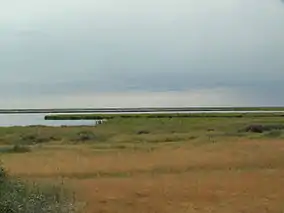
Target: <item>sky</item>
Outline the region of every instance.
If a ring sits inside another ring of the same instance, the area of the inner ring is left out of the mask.
[[[284,3],[280,0],[136,0],[101,0],[9,0],[1,3],[0,12],[0,108],[51,107],[131,107],[154,106],[231,106],[284,105],[284,99],[281,99],[284,88]]]

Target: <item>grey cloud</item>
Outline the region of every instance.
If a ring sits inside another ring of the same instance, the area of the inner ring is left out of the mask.
[[[98,2],[87,0],[58,1],[52,0],[43,2],[34,0],[20,1],[15,0],[4,3],[0,10],[0,65],[1,69],[0,80],[1,95],[17,97],[22,95],[29,96],[45,96],[58,94],[67,95],[91,94],[95,92],[132,91],[180,91],[210,89],[218,87],[232,88],[239,90],[243,87],[246,91],[256,97],[261,88],[266,88],[262,95],[269,96],[267,100],[276,103],[275,92],[281,89],[284,76],[283,68],[284,64],[283,56],[284,52],[284,6],[279,0],[220,0],[216,1],[206,0],[175,0],[133,1],[127,0],[119,1],[109,0]]]

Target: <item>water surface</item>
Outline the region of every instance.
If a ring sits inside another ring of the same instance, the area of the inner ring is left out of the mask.
[[[25,126],[34,125],[55,126],[63,126],[61,125],[72,126],[91,125],[95,125],[97,121],[93,120],[73,120],[67,121],[69,120],[58,121],[48,120],[44,120],[44,114],[0,114],[0,126],[4,127],[15,126]]]
[[[27,126],[34,125],[55,126],[80,126],[85,125],[89,126],[96,125],[98,121],[94,120],[45,120],[44,117],[47,114],[41,113],[37,113],[39,114],[0,114],[0,126],[4,127],[15,126]],[[181,112],[177,111],[175,112],[154,112],[157,113],[237,113],[234,111],[185,111]],[[275,113],[284,112],[282,111],[245,111],[241,112],[236,112],[239,113]],[[95,114],[93,113],[59,113],[62,114]],[[140,112],[131,112],[127,113],[123,112],[123,114],[135,114]],[[105,112],[107,113],[99,113],[102,114],[117,114],[115,113],[109,113]],[[153,112],[146,112],[147,114]]]

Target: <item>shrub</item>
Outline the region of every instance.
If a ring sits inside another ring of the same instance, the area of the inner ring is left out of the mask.
[[[69,193],[60,187],[44,185],[29,184],[9,177],[3,167],[0,166],[0,212],[3,213],[73,213],[78,212],[79,209],[76,208],[75,201],[71,197]]]
[[[97,138],[95,134],[93,132],[89,131],[80,131],[82,132],[78,132],[74,140],[74,141],[79,142],[83,142],[96,140]]]
[[[265,130],[264,129],[263,125],[250,125],[246,127],[245,130],[247,132],[261,133]]]
[[[31,151],[30,147],[22,145],[14,145],[10,151],[10,152],[15,153],[26,153]]]
[[[249,132],[258,133],[262,133],[266,131],[280,130],[284,129],[284,125],[280,124],[269,124],[263,125],[257,124],[253,124],[248,126],[242,131]]]
[[[6,180],[7,174],[6,170],[0,165],[0,184]]]
[[[4,147],[0,149],[0,152],[3,153],[26,153],[31,151],[31,148],[29,146],[16,144],[17,145],[15,145],[11,147]]]
[[[46,136],[46,137],[38,135],[39,134],[30,134],[26,135],[23,135],[20,137],[20,141],[18,141],[22,144],[28,144],[30,145],[35,144],[46,143],[52,141],[58,140],[56,137],[52,136]]]
[[[145,134],[149,134],[151,133],[147,130],[141,130],[137,132],[138,135]]]

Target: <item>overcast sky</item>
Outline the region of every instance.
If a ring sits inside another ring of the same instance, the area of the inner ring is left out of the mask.
[[[0,107],[55,107],[148,106],[165,105],[169,106],[206,105],[284,105],[284,99],[281,100],[284,86],[284,4],[279,0],[145,0],[141,1],[125,0],[41,0],[12,0],[1,2],[0,13]]]

